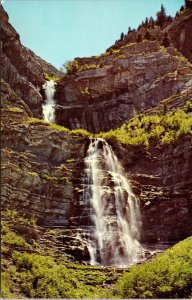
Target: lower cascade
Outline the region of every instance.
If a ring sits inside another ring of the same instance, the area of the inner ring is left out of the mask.
[[[43,111],[44,120],[50,123],[54,123],[55,121],[55,103],[54,99],[55,87],[55,81],[51,80],[50,81],[46,81],[43,85],[43,89],[45,89],[46,98],[46,102],[44,103],[42,107]]]
[[[89,146],[85,160],[86,188],[85,187],[84,198],[85,204],[90,210],[90,214],[93,225],[93,232],[91,236],[89,245],[90,263],[92,265],[104,265],[125,266],[134,264],[140,261],[143,256],[143,248],[139,242],[141,223],[141,216],[139,206],[139,201],[133,193],[131,189],[129,181],[126,177],[125,172],[113,151],[106,141],[100,138],[92,140]]]

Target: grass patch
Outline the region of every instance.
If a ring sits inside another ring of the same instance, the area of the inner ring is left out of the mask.
[[[49,128],[64,132],[68,133],[74,136],[79,136],[92,137],[93,135],[91,133],[84,129],[77,129],[71,130],[65,127],[55,124],[47,122],[41,119],[35,118],[27,118],[27,122],[32,125],[44,125],[49,127]]]
[[[134,42],[133,43],[129,43],[124,45],[120,47],[121,49],[126,48],[137,44],[139,43]]]
[[[60,182],[69,183],[70,181],[68,177],[64,177],[62,176],[58,177],[54,176],[49,176],[46,174],[42,174],[41,176],[42,178],[47,180],[50,181],[56,181]]]
[[[20,113],[24,112],[22,111],[24,110],[18,107],[7,107],[5,108],[4,109],[4,110],[12,112]]]

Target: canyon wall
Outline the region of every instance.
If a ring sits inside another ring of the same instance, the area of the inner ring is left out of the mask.
[[[41,87],[44,80],[44,72],[57,76],[62,75],[56,69],[39,58],[31,51],[22,46],[19,36],[9,22],[7,14],[1,9],[2,29],[2,79],[1,83],[2,107],[2,207],[4,212],[7,208],[16,209],[23,215],[34,216],[41,227],[56,228],[58,240],[64,242],[61,250],[71,254],[80,260],[89,260],[89,255],[87,249],[87,239],[91,223],[89,212],[85,207],[83,199],[84,185],[84,161],[89,143],[89,138],[81,133],[71,133],[63,128],[46,124],[32,117],[42,117],[41,109],[43,101]],[[86,70],[63,78],[57,86],[56,97],[57,102],[56,115],[57,123],[72,128],[82,127],[94,132],[103,131],[120,126],[137,111],[146,113],[159,112],[166,100],[169,110],[181,105],[191,98],[192,88],[192,66],[181,54],[171,47],[166,49],[161,47],[159,41],[146,41],[121,48],[119,52],[95,58],[77,59],[80,64],[99,64],[99,68]],[[112,140],[108,141],[122,163],[132,184],[134,192],[140,200],[143,224],[141,238],[141,242],[148,245],[170,245],[192,234],[191,212],[192,208],[191,201],[191,175],[192,165],[191,136],[184,136],[172,144],[163,146],[155,145],[147,150],[142,147],[123,146]]]
[[[56,118],[57,123],[72,129],[81,127],[93,132],[107,131],[112,128],[116,128],[123,124],[126,120],[131,118],[137,112],[143,112],[158,105],[159,102],[188,89],[191,85],[192,79],[192,65],[185,59],[174,49],[161,47],[158,41],[144,41],[144,42],[128,46],[121,49],[118,53],[112,54],[107,57],[95,59],[90,59],[89,64],[98,65],[99,63],[102,67],[77,72],[77,73],[64,78],[62,82],[58,84],[55,97],[57,101]],[[89,62],[82,59],[80,64]]]

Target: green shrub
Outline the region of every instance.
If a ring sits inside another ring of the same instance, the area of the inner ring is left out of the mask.
[[[119,296],[122,298],[179,298],[191,297],[192,293],[192,284],[191,286],[192,278],[192,238],[190,237],[171,248],[167,250],[163,253],[150,262],[145,263],[139,266],[135,266],[131,268],[130,272],[125,274],[122,278],[120,278],[115,289],[114,294]]]
[[[83,88],[80,88],[80,92],[82,96],[89,96],[90,95],[89,88],[87,87]]]
[[[100,68],[100,64],[83,64],[85,65],[81,65],[78,70],[78,72],[91,69],[96,69]]]
[[[2,231],[6,234],[3,234],[2,237],[2,242],[9,245],[13,245],[27,248],[31,249],[31,245],[30,245],[26,242],[24,238],[17,235],[12,231],[6,231],[6,230],[4,227]]]
[[[52,257],[36,254],[20,253],[15,251],[13,254],[13,261],[16,267],[17,276],[16,283],[24,294],[29,298],[91,298],[91,296],[95,296],[94,287],[92,292],[91,288],[87,288],[84,284],[82,274],[78,273],[78,276],[75,271],[68,269],[64,262],[56,263]],[[88,281],[92,282],[91,278],[89,278]],[[93,280],[94,282],[94,275]]]
[[[60,181],[65,183],[69,183],[69,178],[67,177],[61,176],[63,177],[59,176],[61,177],[52,176],[48,176],[47,174],[43,174],[41,175],[42,177],[43,178],[49,181]]]
[[[69,132],[73,135],[82,136],[83,136],[91,138],[93,135],[88,131],[84,129],[78,128],[79,129],[74,129]]]
[[[49,73],[44,73],[44,78],[49,81],[53,80],[54,81],[58,81],[61,79],[58,77],[54,76],[47,74]]]
[[[66,61],[63,65],[64,71],[65,71],[67,75],[71,75],[76,73],[79,69],[80,65],[79,67],[79,62],[77,60],[73,60],[71,61]]]
[[[168,144],[174,141],[179,137],[183,135],[192,134],[192,116],[190,112],[191,108],[190,102],[187,102],[186,106],[182,109],[178,109],[174,112],[170,112],[156,115],[146,115],[138,114],[131,120],[127,123],[116,129],[108,132],[101,133],[96,135],[107,139],[112,138],[117,139],[120,143],[124,144],[135,145],[145,145],[147,148],[151,143],[162,144]]]

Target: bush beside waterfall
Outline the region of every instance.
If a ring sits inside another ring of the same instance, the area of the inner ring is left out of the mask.
[[[181,136],[189,134],[192,135],[192,124],[191,101],[182,109],[178,109],[174,111],[166,113],[150,115],[137,114],[134,118],[120,127],[114,130],[107,132],[96,135],[107,139],[114,138],[123,144],[136,145],[143,145],[148,147],[152,144],[168,144],[174,141]]]
[[[119,279],[114,294],[122,298],[188,298],[192,297],[192,237],[191,237],[177,244],[173,247],[167,250],[162,254],[157,257],[153,260],[142,265],[132,267],[129,273],[125,273],[123,277]]]

